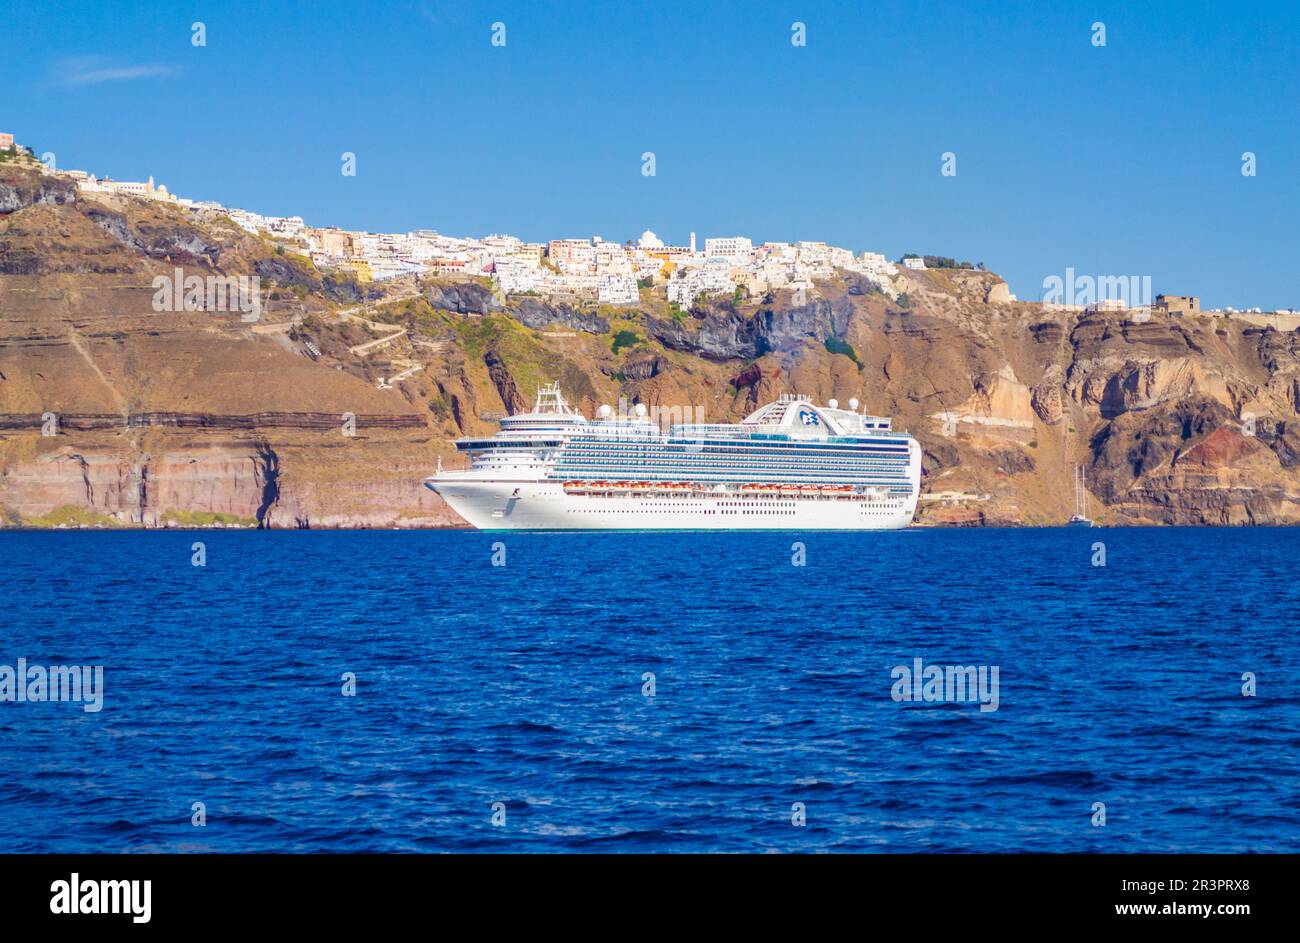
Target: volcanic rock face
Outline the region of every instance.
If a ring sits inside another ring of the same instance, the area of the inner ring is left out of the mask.
[[[75,203],[77,190],[71,180],[40,174],[21,172],[16,169],[6,169],[0,172],[0,213],[6,214],[38,204],[62,205]]]
[[[1048,425],[1057,425],[1064,416],[1064,407],[1061,389],[1063,371],[1059,364],[1053,364],[1045,373],[1040,383],[1032,390],[1031,405],[1035,413],[1042,422]]]
[[[507,366],[496,349],[489,349],[485,355],[484,362],[498,395],[510,414],[514,414],[525,411],[528,405],[519,391],[516,383]]]
[[[286,289],[301,289],[338,304],[355,304],[364,300],[381,297],[382,293],[376,289],[365,290],[355,282],[323,277],[283,258],[267,257],[256,260],[252,271],[258,277]],[[214,247],[205,246],[199,239],[182,248],[188,252],[198,249],[204,255],[212,257],[215,264]]]
[[[1165,401],[1195,396],[1209,397],[1230,407],[1232,402],[1225,379],[1220,376],[1207,376],[1199,363],[1188,357],[1178,357],[1167,360],[1152,360],[1141,362],[1127,362],[1113,372],[1099,371],[1089,376],[1081,391],[1082,399],[1097,407],[1103,418],[1112,419],[1121,414],[1136,409],[1145,409]]]
[[[92,451],[63,446],[32,459],[7,462],[0,490],[5,496],[4,512],[14,521],[40,523],[46,515],[57,521],[59,509],[78,509],[80,523],[158,527],[223,523],[233,526],[292,527],[394,527],[454,525],[457,519],[434,494],[420,485],[429,468],[418,461],[398,461],[365,469],[363,475],[341,482],[280,475],[280,456],[262,442],[190,445],[181,444],[161,454],[144,455],[106,445]]]
[[[1277,456],[1256,437],[1244,435],[1229,426],[1219,426],[1194,445],[1177,453],[1142,476],[1120,498],[1120,505],[1135,514],[1143,514],[1172,523],[1187,524],[1266,524],[1295,522],[1298,515],[1295,498],[1284,485],[1281,464]],[[1152,508],[1159,508],[1160,515],[1152,515]]]
[[[483,315],[493,311],[500,310],[502,306],[488,287],[475,283],[439,285],[429,286],[424,293],[433,308],[461,314],[470,314]]]
[[[532,298],[525,297],[512,302],[509,308],[510,316],[525,326],[537,329],[541,329],[555,325],[566,327],[593,334],[604,334],[609,332],[610,326],[608,321],[596,314],[582,311],[568,304],[551,304]],[[485,313],[490,310],[498,310],[500,306],[496,308],[484,307],[483,311],[474,313]]]
[[[743,313],[731,305],[716,309],[696,309],[697,324],[689,325],[647,318],[646,323],[649,334],[666,348],[694,354],[715,361],[756,358],[772,352],[797,350],[807,342],[822,343],[828,338],[840,336],[846,330],[854,307],[848,291],[836,301],[820,298],[798,306],[785,308],[763,307],[755,313]]]
[[[985,297],[986,303],[990,305],[1001,305],[1011,303],[1012,299],[1008,284],[1000,281],[989,287]]]
[[[667,371],[670,366],[667,360],[661,355],[647,349],[641,349],[629,354],[624,361],[620,371],[624,377],[631,381],[645,381]]]
[[[184,263],[201,259],[212,265],[217,264],[220,254],[220,247],[206,240],[195,228],[180,224],[157,226],[147,225],[135,226],[129,222],[126,214],[97,206],[88,206],[83,215],[113,238],[135,252],[153,258]]]
[[[685,421],[734,421],[785,391],[861,403],[919,438],[924,456],[920,523],[952,525],[1061,523],[1071,514],[1073,466],[1085,465],[1094,514],[1109,523],[1228,524],[1300,521],[1300,333],[1284,326],[1208,315],[1131,321],[1121,314],[1078,314],[1010,300],[1004,283],[992,273],[949,270],[907,271],[885,293],[853,276],[823,280],[798,297],[783,289],[759,299],[705,297],[684,313],[651,291],[636,308],[500,295],[479,279],[403,279],[377,287],[314,268],[298,249],[246,234],[228,221],[134,198],[84,198],[63,179],[6,166],[0,172],[0,524],[38,526],[448,527],[459,520],[421,481],[441,459],[448,468],[462,461],[451,444],[456,436],[492,434],[500,416],[526,409],[537,386],[554,380],[585,413],[623,399]],[[237,311],[155,311],[151,281],[180,267],[186,275],[258,275],[266,297],[260,321],[245,324]]]

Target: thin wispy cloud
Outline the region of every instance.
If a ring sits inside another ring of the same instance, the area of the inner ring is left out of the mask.
[[[158,63],[127,64],[102,56],[66,57],[56,61],[53,68],[54,79],[57,84],[67,87],[77,87],[115,81],[152,78],[170,74],[175,70],[170,66]]]

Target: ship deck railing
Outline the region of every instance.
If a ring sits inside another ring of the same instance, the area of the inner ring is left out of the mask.
[[[806,441],[836,443],[860,442],[864,439],[876,438],[901,440],[909,437],[907,433],[883,429],[868,429],[840,435],[801,435],[797,430],[792,432],[763,432],[737,424],[673,424],[666,433],[655,427],[648,428],[610,425],[605,427],[594,424],[582,430],[575,437],[596,437],[604,439],[635,439],[667,437],[681,439],[734,439],[760,441]]]

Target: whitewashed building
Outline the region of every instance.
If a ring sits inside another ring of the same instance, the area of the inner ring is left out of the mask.
[[[635,304],[640,300],[635,278],[629,275],[619,275],[607,274],[598,276],[597,287],[597,298],[599,302],[616,305],[628,305]]]
[[[690,306],[700,294],[733,291],[735,284],[732,279],[730,266],[724,261],[714,261],[697,268],[683,271],[669,280],[667,290],[669,302],[685,307]]]
[[[733,261],[747,261],[750,257],[753,250],[752,240],[746,237],[720,237],[718,238],[706,238],[704,255],[708,258],[721,258]]]

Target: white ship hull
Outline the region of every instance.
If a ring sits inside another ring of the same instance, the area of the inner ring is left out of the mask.
[[[482,530],[787,530],[877,530],[906,528],[912,521],[916,503],[915,492],[909,498],[880,497],[873,499],[797,496],[762,497],[738,492],[649,495],[595,495],[566,493],[560,482],[549,480],[507,480],[485,481],[468,475],[458,479],[453,472],[428,482],[470,525]]]
[[[834,400],[819,408],[806,396],[787,394],[749,414],[742,423],[677,423],[666,432],[645,418],[646,407],[639,403],[633,417],[613,417],[609,406],[601,407],[598,420],[589,420],[570,408],[554,385],[540,389],[534,410],[501,419],[501,431],[491,438],[469,437],[457,440],[457,449],[471,456],[471,468],[437,473],[424,482],[473,527],[484,530],[877,530],[906,528],[912,521],[919,492],[922,450],[913,437],[893,432],[889,420],[859,412],[857,399],[842,411]]]

